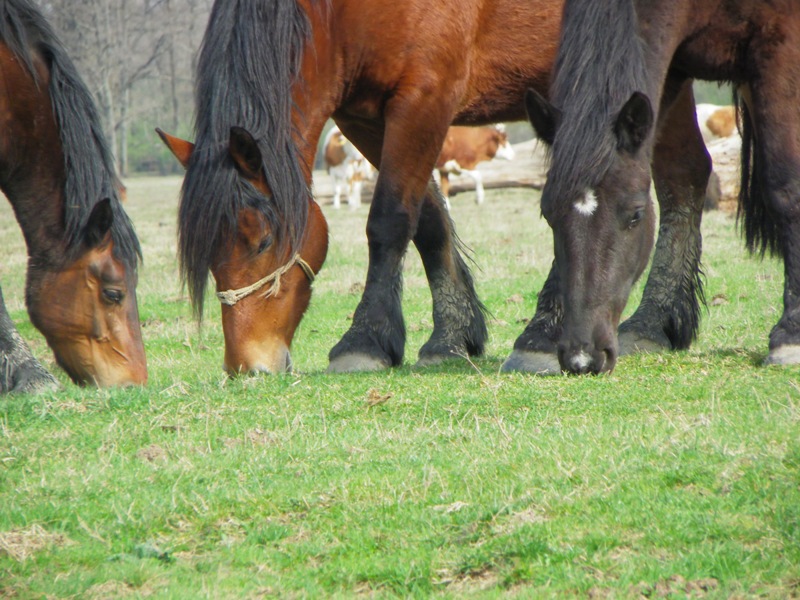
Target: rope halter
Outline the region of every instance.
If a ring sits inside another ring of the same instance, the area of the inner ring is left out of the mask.
[[[300,267],[311,284],[315,279],[315,274],[309,264],[296,253],[291,260],[277,270],[248,286],[237,289],[233,289],[217,292],[217,297],[221,303],[228,306],[232,306],[244,298],[250,295],[269,284],[271,286],[261,295],[265,299],[276,295],[280,292],[281,286],[281,277],[296,265]]]

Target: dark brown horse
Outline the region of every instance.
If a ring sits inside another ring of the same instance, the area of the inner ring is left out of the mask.
[[[795,0],[674,0],[666,3],[641,0],[567,0],[550,102],[532,91],[528,102],[531,119],[540,137],[552,144],[552,161],[542,200],[542,211],[555,232],[555,262],[533,320],[518,341],[506,368],[541,370],[557,356],[561,369],[575,373],[611,371],[620,350],[686,348],[697,333],[702,292],[699,264],[701,249],[700,224],[704,193],[711,166],[695,117],[691,77],[734,83],[743,134],[740,215],[748,249],[783,256],[785,267],[784,313],[770,334],[768,364],[799,364],[800,360],[800,4]],[[660,206],[660,226],[656,253],[641,304],[631,318],[616,329],[631,287],[645,267],[653,243],[655,215],[649,194],[651,166]]]
[[[430,177],[450,123],[479,124],[523,119],[525,89],[546,90],[555,53],[561,10],[561,0],[455,0],[450,2],[355,0],[216,0],[198,63],[196,145],[161,134],[187,170],[179,212],[179,247],[182,269],[196,308],[201,312],[209,269],[215,277],[222,304],[226,367],[229,372],[281,371],[289,367],[289,343],[309,301],[311,280],[325,260],[327,245],[326,221],[310,194],[311,170],[320,132],[329,117],[379,171],[368,220],[369,264],[365,289],[350,328],[330,353],[330,371],[377,370],[402,363],[406,337],[401,306],[401,260],[412,239],[420,253],[433,296],[433,334],[418,353],[422,364],[483,352],[486,336],[485,318],[441,197]]]
[[[12,204],[29,252],[25,302],[32,322],[44,335],[57,360],[75,382],[102,386],[145,383],[147,375],[135,291],[140,245],[117,197],[121,185],[115,174],[112,158],[105,144],[92,98],[48,24],[29,0],[4,0],[0,5],[0,167],[0,187]],[[14,328],[0,298],[0,391],[28,391],[55,384],[51,376],[36,362]]]

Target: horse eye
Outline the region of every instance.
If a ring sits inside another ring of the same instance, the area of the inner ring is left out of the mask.
[[[123,291],[117,289],[109,288],[104,288],[102,291],[105,301],[111,304],[121,304],[124,297]]]
[[[637,224],[643,219],[645,212],[645,208],[637,208],[633,214],[629,222],[629,228],[631,228]]]
[[[257,249],[257,253],[260,254],[267,250],[272,244],[272,237],[273,236],[269,235],[262,239]]]

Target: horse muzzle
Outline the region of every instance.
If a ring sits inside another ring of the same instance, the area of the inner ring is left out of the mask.
[[[284,344],[265,346],[259,344],[248,348],[246,352],[232,356],[226,355],[223,367],[230,377],[242,375],[275,374],[286,373],[292,371],[292,361],[288,347]]]
[[[569,374],[583,375],[588,374],[597,374],[613,371],[618,355],[618,351],[615,345],[606,344],[598,347],[588,344],[559,345],[558,358],[562,371]]]

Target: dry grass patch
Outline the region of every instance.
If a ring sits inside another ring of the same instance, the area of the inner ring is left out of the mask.
[[[36,523],[25,529],[16,529],[5,532],[0,532],[0,554],[5,554],[17,561],[21,562],[46,549],[63,547],[75,543],[61,533],[50,533]]]

